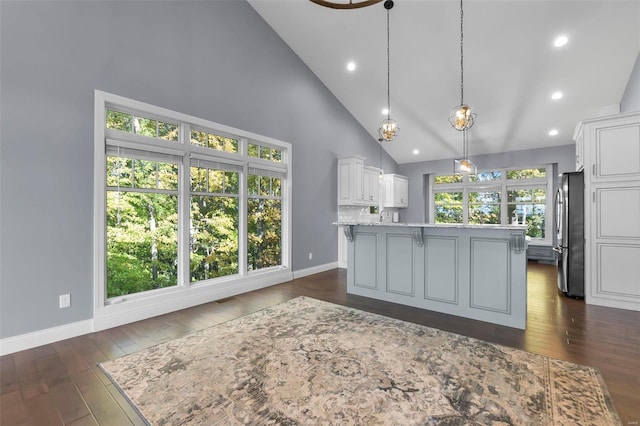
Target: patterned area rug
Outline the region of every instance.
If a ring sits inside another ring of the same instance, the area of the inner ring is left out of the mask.
[[[284,424],[406,425],[414,424],[463,425],[616,425],[620,424],[599,372],[595,369],[488,343],[470,338],[308,298],[300,297],[287,302],[103,364],[102,368],[149,422],[156,425],[197,424],[205,425]]]

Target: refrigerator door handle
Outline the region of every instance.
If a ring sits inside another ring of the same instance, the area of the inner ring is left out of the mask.
[[[562,253],[563,251],[561,247],[552,247],[552,250],[558,253]]]

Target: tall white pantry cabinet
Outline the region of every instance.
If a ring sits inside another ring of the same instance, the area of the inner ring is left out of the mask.
[[[576,142],[576,166],[584,168],[585,188],[585,300],[590,304],[640,311],[640,112],[586,120],[578,124],[574,138]]]

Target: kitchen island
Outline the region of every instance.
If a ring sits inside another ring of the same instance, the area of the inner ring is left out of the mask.
[[[348,241],[347,289],[348,293],[521,329],[525,329],[527,308],[526,255],[525,225],[449,225],[417,223],[350,223],[340,222]]]

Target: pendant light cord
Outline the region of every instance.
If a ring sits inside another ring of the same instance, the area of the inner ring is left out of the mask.
[[[463,31],[463,19],[464,15],[463,10],[463,0],[460,0],[460,88],[461,98],[460,105],[464,104],[463,98],[464,99],[464,63],[463,42],[464,38]]]
[[[391,9],[386,9],[387,13],[387,119],[390,119],[390,39],[389,10]]]

